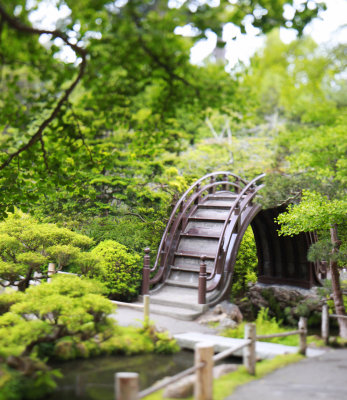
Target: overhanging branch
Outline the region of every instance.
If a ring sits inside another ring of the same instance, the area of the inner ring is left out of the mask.
[[[79,72],[77,76],[68,88],[66,89],[48,118],[45,119],[40,125],[36,131],[31,137],[29,141],[13,153],[9,155],[7,159],[0,165],[0,170],[2,170],[10,164],[12,160],[31,147],[38,141],[41,140],[44,131],[57,116],[63,105],[67,100],[83,76],[85,71],[87,51],[76,44],[70,43],[69,38],[62,32],[58,30],[47,30],[37,29],[26,25],[17,19],[8,14],[2,5],[0,3],[0,14],[3,20],[12,28],[20,32],[38,35],[45,34],[49,34],[57,38],[61,38],[64,42],[67,45],[80,56],[82,60],[79,66]]]

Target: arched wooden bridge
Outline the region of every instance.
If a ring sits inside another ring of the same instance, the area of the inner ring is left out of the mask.
[[[315,265],[307,261],[306,257],[308,246],[316,239],[310,234],[303,234],[293,237],[279,237],[274,219],[284,208],[264,210],[253,200],[262,186],[261,181],[265,174],[261,175],[249,182],[230,172],[220,171],[205,176],[194,183],[182,196],[174,208],[163,235],[154,265],[150,268],[149,249],[145,249],[142,294],[151,294],[151,304],[155,304],[156,312],[173,314],[183,319],[192,319],[211,306],[216,304],[229,296],[237,253],[244,234],[248,226],[252,226],[257,247],[258,259],[258,281],[265,283],[279,283],[299,286],[307,288],[319,283],[317,269]]]

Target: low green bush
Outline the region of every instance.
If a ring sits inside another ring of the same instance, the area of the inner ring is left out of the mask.
[[[104,282],[108,290],[109,297],[112,299],[124,301],[129,301],[133,299],[138,295],[142,279],[142,268],[141,257],[135,254],[131,254],[125,246],[113,240],[107,240],[100,243],[90,252],[92,256],[100,258],[101,271],[97,278]]]

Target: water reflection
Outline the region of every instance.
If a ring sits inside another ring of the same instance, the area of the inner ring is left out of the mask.
[[[117,372],[138,372],[140,375],[140,386],[141,390],[150,386],[155,382],[166,376],[171,376],[193,365],[193,352],[187,351],[182,351],[173,355],[158,355],[150,354],[135,356],[112,356],[96,358],[85,360],[79,360],[63,363],[55,364],[54,367],[60,369],[64,376],[59,380],[57,391],[48,400],[114,400],[114,374]]]

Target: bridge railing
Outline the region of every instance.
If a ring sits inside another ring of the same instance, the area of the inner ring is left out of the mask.
[[[165,275],[166,269],[168,266],[169,260],[172,253],[170,250],[179,228],[184,223],[184,219],[190,210],[200,202],[204,193],[209,194],[214,193],[217,187],[220,186],[225,190],[230,190],[230,186],[234,187],[236,193],[240,193],[243,186],[247,186],[248,182],[236,175],[226,171],[220,171],[208,174],[198,180],[186,190],[177,203],[172,211],[161,240],[153,268],[150,267],[149,254],[149,249],[145,250],[145,258],[142,289],[142,294],[148,294],[150,285],[160,282]],[[209,182],[202,187],[200,185],[209,179]],[[234,178],[234,181],[229,181],[229,177]],[[151,279],[150,275],[155,272],[155,274]]]
[[[220,283],[222,276],[222,268],[225,262],[226,254],[223,249],[228,249],[233,232],[237,227],[240,221],[242,213],[247,206],[251,203],[256,194],[262,187],[255,184],[265,176],[265,174],[261,174],[246,185],[238,195],[230,209],[227,217],[223,226],[216,253],[215,260],[212,272],[207,278],[207,280],[214,280],[206,289],[207,292],[213,291]],[[234,221],[230,221],[233,215],[235,216]],[[226,238],[227,229],[231,230],[230,231]],[[199,292],[203,291],[202,287]]]
[[[245,325],[244,341],[239,345],[221,352],[214,355],[214,350],[213,345],[202,343],[198,343],[195,347],[195,364],[191,367],[173,376],[161,383],[157,384],[142,391],[139,391],[139,374],[122,372],[115,374],[115,398],[118,400],[134,400],[141,399],[166,387],[195,372],[194,393],[194,399],[199,400],[211,400],[213,397],[213,366],[215,362],[220,361],[230,356],[243,349],[243,363],[248,373],[252,375],[256,374],[256,340],[277,337],[289,336],[298,334],[300,338],[299,352],[305,356],[306,352],[307,319],[301,317],[299,321],[298,330],[284,333],[277,333],[269,335],[256,335],[256,325],[251,323]]]

